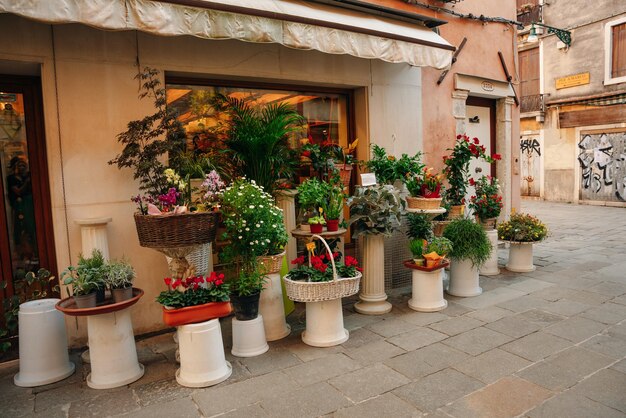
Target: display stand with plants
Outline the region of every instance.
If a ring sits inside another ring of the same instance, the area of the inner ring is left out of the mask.
[[[321,236],[313,235],[312,239],[319,240],[323,244],[326,254],[314,255],[315,244],[311,242],[307,245],[308,255],[308,263],[304,255],[291,262],[297,266],[284,278],[288,297],[294,301],[306,303],[306,330],[302,335],[302,340],[305,344],[317,347],[328,347],[340,344],[348,340],[349,332],[344,328],[341,298],[351,296],[358,292],[361,275],[356,259],[346,256],[344,262],[339,262],[339,253],[332,253],[327,243]]]
[[[260,355],[269,350],[265,333],[264,322],[263,316],[258,314],[259,308],[259,299],[266,280],[264,275],[256,269],[260,268],[256,265],[252,271],[247,268],[240,270],[239,276],[231,281],[231,300],[236,317],[232,319],[232,329],[233,343],[231,352],[234,356],[241,357],[252,357]],[[284,323],[284,313],[282,313],[282,320]],[[280,301],[282,305],[282,296]]]
[[[479,267],[484,264],[489,257],[491,252],[491,245],[483,228],[471,220],[466,218],[460,218],[452,221],[445,229],[443,235],[452,242],[452,249],[449,254],[451,258],[450,275],[450,279],[449,286],[447,291],[450,295],[462,297],[470,297],[480,295],[482,290],[479,284]]]
[[[397,189],[389,185],[378,185],[367,188],[358,187],[348,202],[351,216],[349,223],[352,227],[354,239],[363,236],[363,249],[364,271],[362,289],[359,295],[360,301],[355,304],[356,311],[363,314],[374,315],[381,315],[391,311],[392,306],[387,300],[385,289],[384,260],[384,238],[391,235],[394,230],[399,226],[402,213],[402,203]]]
[[[495,228],[497,219],[500,215],[502,207],[502,198],[499,193],[499,187],[497,179],[490,176],[483,176],[477,181],[470,177],[470,185],[475,187],[476,194],[471,196],[469,207],[472,209],[477,220],[485,230],[492,246],[492,251],[489,258],[480,269],[480,274],[490,276],[499,274],[497,249],[498,247],[498,237]]]
[[[541,241],[548,235],[548,229],[539,219],[531,215],[521,213],[517,214],[513,213],[507,222],[502,223],[498,225],[498,235],[500,239],[509,242],[509,258],[506,267],[509,270],[515,272],[527,272],[534,271],[535,267],[533,263],[533,244]]]

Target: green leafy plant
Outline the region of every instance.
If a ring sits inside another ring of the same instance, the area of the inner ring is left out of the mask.
[[[111,261],[106,264],[105,271],[105,276],[104,280],[106,285],[111,289],[121,289],[131,287],[136,276],[135,270],[134,269],[127,260],[122,260],[118,261]]]
[[[343,160],[343,149],[337,144],[335,144],[330,141],[325,141],[319,144],[309,143],[304,144],[301,148],[302,156],[307,158],[311,161],[311,165],[317,174],[317,178],[323,181],[327,181],[338,174],[338,170],[335,166],[335,160]]]
[[[101,251],[97,249],[93,249],[91,257],[86,258],[81,254],[78,261],[77,266],[69,266],[61,275],[64,284],[72,287],[71,295],[77,296],[82,295],[86,295],[104,287],[105,283],[106,269],[105,261]]]
[[[329,185],[327,195],[323,207],[326,218],[331,220],[335,219],[339,219],[343,211],[344,205],[344,196],[342,187],[336,184],[332,185]]]
[[[321,224],[324,225],[326,224],[326,220],[325,219],[322,215],[317,215],[319,216],[315,216],[308,219],[308,223],[311,225]]]
[[[316,178],[309,178],[297,187],[298,193],[297,198],[301,207],[311,210],[318,210],[319,207],[323,207],[326,201],[330,187],[328,183],[321,181]]]
[[[389,237],[400,225],[401,217],[403,209],[403,203],[399,196],[399,192],[391,185],[377,185],[367,188],[361,187],[357,187],[353,196],[348,199],[348,205],[350,209],[350,218],[348,223],[353,229],[353,237],[357,237],[364,234],[382,234]]]
[[[487,261],[491,253],[492,246],[484,230],[481,226],[469,219],[465,218],[460,218],[452,221],[444,230],[443,236],[452,242],[452,249],[449,254],[453,258],[461,260],[470,260],[474,266],[480,267]]]
[[[453,248],[452,242],[448,239],[444,237],[434,237],[429,241],[427,246],[424,252],[429,253],[434,252],[443,257],[444,257],[451,253]]]
[[[428,215],[416,213],[407,213],[406,217],[407,219],[407,236],[412,239],[421,239],[430,240],[433,234],[432,229],[432,224],[429,219]]]
[[[500,196],[499,191],[498,180],[489,176],[483,176],[478,181],[474,181],[473,178],[470,178],[470,185],[474,186],[477,194],[471,197],[469,207],[473,209],[474,213],[480,220],[484,220],[492,218],[496,218],[500,215],[503,204],[502,203],[502,196]]]
[[[400,180],[404,181],[410,173],[419,175],[423,172],[424,166],[421,162],[421,153],[416,153],[413,157],[406,154],[402,154],[401,158],[397,159],[393,156],[387,154],[385,149],[373,143],[372,148],[372,158],[365,162],[365,167],[376,175],[377,181],[382,184],[393,184],[396,180]]]
[[[548,228],[537,218],[529,214],[520,213],[516,214],[512,214],[509,221],[497,225],[499,239],[516,242],[535,242],[543,240],[548,235]]]
[[[160,293],[156,301],[162,305],[171,308],[181,308],[189,306],[194,306],[212,302],[225,302],[229,300],[229,283],[224,281],[224,274],[213,272],[208,276],[193,276],[182,279],[177,279],[165,278],[164,281],[169,289]]]
[[[419,259],[423,258],[423,254],[425,249],[425,244],[424,246],[425,241],[422,239],[412,239],[409,243],[409,249],[414,259]]]
[[[240,296],[248,296],[259,293],[263,290],[263,286],[266,281],[266,277],[256,269],[248,271],[244,270],[240,271],[238,276],[230,281],[230,286],[231,293]]]

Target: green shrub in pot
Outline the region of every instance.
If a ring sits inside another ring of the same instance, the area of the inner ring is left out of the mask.
[[[454,259],[471,261],[474,266],[479,267],[487,261],[491,253],[492,246],[483,228],[478,224],[467,218],[460,218],[452,221],[444,230],[443,236],[452,242],[452,249],[448,255]]]
[[[132,287],[135,276],[136,276],[135,271],[128,261],[124,260],[117,261],[111,261],[106,266],[105,284],[111,289],[114,301],[117,302],[132,298]]]

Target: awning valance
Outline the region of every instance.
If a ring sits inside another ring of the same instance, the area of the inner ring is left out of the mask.
[[[140,0],[0,0],[0,13],[10,13],[48,23],[80,23],[107,30],[136,30],[166,36],[189,35],[209,39],[232,39],[261,43],[276,43],[296,49],[315,50],[332,54],[347,54],[361,58],[376,59],[394,63],[404,62],[416,66],[427,66],[441,69],[449,67],[454,48],[440,36],[424,26],[315,3],[302,1],[270,0],[167,0],[160,1]]]

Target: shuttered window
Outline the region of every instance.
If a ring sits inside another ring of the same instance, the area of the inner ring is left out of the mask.
[[[621,23],[623,24],[616,25],[611,28],[612,36],[612,43],[611,41],[612,49],[611,72],[611,78],[626,77],[626,23]]]
[[[520,93],[521,97],[537,95],[540,94],[540,87],[539,83],[540,79],[539,70],[539,48],[535,48],[519,52],[520,80]]]
[[[522,6],[530,5],[531,6],[535,6],[539,4],[538,0],[517,0],[517,10],[519,10],[523,7]]]

